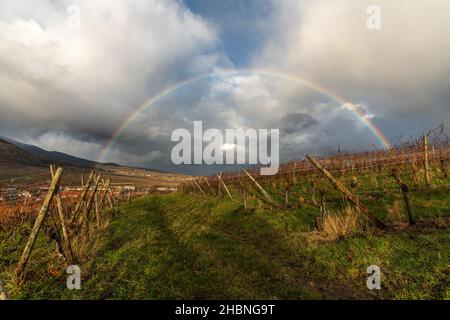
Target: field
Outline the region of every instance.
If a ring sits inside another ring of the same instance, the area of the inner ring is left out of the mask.
[[[105,222],[88,254],[77,261],[82,271],[82,289],[69,291],[65,285],[67,277],[63,263],[56,258],[53,248],[43,234],[39,235],[25,279],[19,283],[15,280],[14,271],[30,231],[31,221],[22,223],[20,230],[6,236],[8,228],[3,228],[0,249],[0,276],[11,298],[23,299],[317,299],[450,299],[450,293],[450,213],[448,162],[449,148],[445,145],[436,145],[429,150],[423,140],[417,145],[392,151],[358,154],[347,154],[319,160],[320,169],[313,165],[313,160],[290,163],[282,167],[279,175],[271,177],[258,176],[257,170],[228,174],[217,177],[202,177],[182,183],[178,193],[144,196],[132,201],[122,202],[115,215]],[[381,290],[369,290],[366,285],[370,265],[378,265],[381,270]],[[346,196],[336,184],[324,175],[325,171],[340,181],[350,195]]]
[[[226,299],[312,299],[377,298],[400,299],[449,299],[450,295],[448,284],[450,241],[448,223],[440,219],[395,231],[380,233],[366,232],[332,241],[322,238],[314,229],[314,215],[305,210],[275,212],[263,209],[247,210],[231,200],[220,201],[176,194],[161,196],[151,196],[123,206],[120,217],[113,221],[103,236],[95,258],[82,264],[83,280],[82,289],[71,291],[65,287],[66,275],[55,263],[50,251],[43,238],[39,239],[41,249],[35,253],[35,262],[30,271],[33,277],[20,287],[7,281],[10,296],[21,299],[170,299]],[[5,280],[11,280],[17,259],[16,239],[8,239],[0,249],[4,270],[0,275]],[[378,264],[382,271],[382,290],[369,291],[366,287],[366,267],[372,264]]]
[[[116,183],[128,184],[140,187],[162,184],[167,185],[174,185],[187,176],[150,170],[124,167],[103,166],[95,169],[103,174],[104,178],[109,178]],[[47,166],[37,167],[38,166],[31,167],[29,166],[17,165],[13,167],[9,164],[6,166],[0,166],[0,186],[12,185],[26,189],[29,186],[41,184],[48,184],[50,180]],[[63,179],[65,185],[79,185],[81,174],[87,176],[92,168],[81,168],[65,166],[65,175]]]

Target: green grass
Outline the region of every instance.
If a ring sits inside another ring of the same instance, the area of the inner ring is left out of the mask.
[[[0,277],[4,280],[12,298],[21,299],[257,299],[333,299],[356,298],[409,299],[450,299],[449,272],[450,235],[447,223],[441,226],[423,223],[416,227],[382,233],[369,231],[335,241],[325,241],[313,231],[317,208],[309,207],[286,211],[260,209],[246,210],[237,203],[224,199],[220,201],[198,195],[173,194],[144,198],[123,206],[118,217],[114,219],[101,237],[100,247],[94,258],[80,264],[82,272],[82,290],[70,290],[65,287],[66,275],[63,268],[57,263],[44,239],[40,237],[31,261],[26,282],[20,285],[15,284],[12,274],[27,234],[3,241],[0,245]],[[439,202],[441,214],[448,213],[446,199],[430,195],[430,200],[424,195],[415,201],[417,217],[428,217],[425,210]],[[367,267],[374,264],[380,266],[382,273],[382,290],[372,292],[366,288]],[[48,271],[53,267],[61,271],[59,275],[51,276]],[[374,203],[371,208],[387,206],[388,202]]]

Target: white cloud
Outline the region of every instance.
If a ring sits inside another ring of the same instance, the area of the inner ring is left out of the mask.
[[[92,159],[129,113],[151,97],[184,80],[210,72],[211,76],[170,93],[137,118],[110,152],[106,160],[141,165],[155,161],[164,162],[170,148],[170,129],[189,126],[190,121],[201,120],[211,128],[282,128],[282,147],[288,156],[297,156],[306,151],[319,151],[338,144],[349,147],[374,141],[374,136],[353,113],[359,113],[367,120],[398,119],[412,113],[442,121],[450,118],[448,105],[450,87],[450,43],[444,32],[450,29],[450,2],[446,0],[422,1],[378,0],[382,15],[381,31],[369,31],[366,26],[366,8],[374,2],[366,0],[314,0],[273,0],[277,11],[266,18],[266,27],[258,29],[269,31],[262,51],[255,52],[251,67],[276,70],[323,86],[354,103],[346,105],[308,87],[275,75],[247,72],[230,73],[221,68],[233,68],[223,49],[216,27],[190,12],[179,0],[106,1],[70,0],[3,0],[0,4],[0,133],[11,132],[23,140]],[[81,31],[66,29],[67,6],[74,4],[81,8]],[[394,127],[394,136],[400,134],[400,128]]]
[[[13,1],[5,0],[0,3],[0,85],[2,89],[0,93],[0,125],[4,128],[22,127],[26,130],[34,129],[38,131],[60,130],[68,135],[89,134],[105,137],[113,131],[116,123],[146,98],[185,77],[208,69],[218,58],[200,59],[217,46],[217,37],[215,28],[174,0],[130,1],[47,0],[25,1]],[[77,5],[81,10],[81,30],[67,29],[67,9],[71,5]]]
[[[348,0],[344,1],[326,0],[309,1],[281,0],[277,21],[270,21],[278,31],[278,36],[268,39],[265,53],[256,60],[256,65],[268,65],[322,84],[341,95],[358,102],[367,101],[377,114],[409,113],[418,112],[441,119],[443,114],[449,119],[448,108],[441,98],[450,89],[450,42],[444,33],[450,29],[450,2],[446,0],[422,1],[379,0],[375,2],[367,0]],[[368,30],[366,23],[368,16],[366,12],[367,6],[377,4],[381,9],[381,30],[377,31]]]

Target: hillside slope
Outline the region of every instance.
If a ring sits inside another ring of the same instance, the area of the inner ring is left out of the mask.
[[[49,183],[49,172],[48,165],[55,164],[63,166],[65,171],[65,182],[69,184],[78,184],[80,180],[80,174],[88,175],[93,168],[98,171],[102,172],[105,179],[109,178],[115,183],[126,183],[140,187],[144,187],[157,184],[168,185],[172,185],[177,184],[179,179],[185,179],[184,175],[142,168],[123,166],[113,163],[100,163],[80,158],[57,151],[48,151],[32,145],[22,143],[6,138],[0,138],[0,183]]]
[[[57,164],[69,166],[73,166],[81,168],[90,168],[95,166],[102,165],[94,161],[88,160],[57,151],[48,151],[39,147],[32,145],[19,142],[8,138],[0,137],[0,139],[13,145],[17,147],[22,150],[29,155],[40,159],[42,163],[49,164]],[[104,165],[115,166],[119,166],[116,164],[113,163],[109,164],[104,164]]]
[[[35,156],[27,152],[13,144],[7,141],[0,139],[0,165],[5,164],[11,165],[15,164],[22,165],[37,166],[41,166],[45,165],[44,161],[38,157]]]
[[[13,180],[19,177],[25,177],[25,179],[40,179],[48,171],[48,167],[46,167],[46,163],[41,159],[28,153],[10,142],[0,139],[0,183]]]

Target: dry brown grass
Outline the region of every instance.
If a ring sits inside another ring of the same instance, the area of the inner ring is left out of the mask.
[[[343,237],[348,236],[352,234],[363,230],[367,223],[366,219],[362,217],[360,213],[355,209],[351,207],[347,207],[343,212],[330,212],[326,214],[324,218],[321,232],[323,236],[330,240],[334,240]]]
[[[16,232],[20,230],[25,223],[33,220],[35,217],[38,210],[38,206],[34,202],[7,204],[0,201],[0,231],[5,231],[5,235],[8,237],[15,234]]]
[[[392,223],[399,222],[405,222],[405,217],[403,211],[403,207],[399,200],[395,200],[391,207],[388,209],[387,220]]]
[[[88,239],[84,230],[78,230],[76,234],[72,233],[72,248],[75,255],[79,261],[86,261],[92,259],[101,246],[101,240],[106,230],[109,225],[109,219],[103,219],[100,228],[98,228],[92,223],[90,224],[89,229],[89,237]]]

